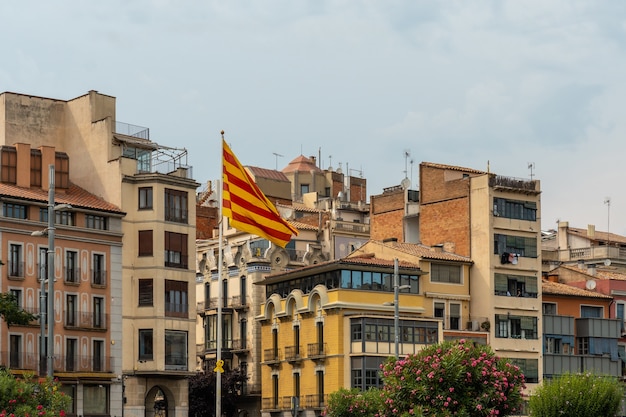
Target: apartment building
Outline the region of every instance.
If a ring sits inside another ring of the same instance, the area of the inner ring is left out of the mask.
[[[265,288],[265,298],[259,318],[263,345],[262,368],[262,415],[290,416],[296,403],[301,416],[318,416],[327,403],[328,395],[342,387],[365,389],[382,386],[379,365],[396,353],[396,336],[398,340],[397,354],[416,353],[425,346],[442,340],[442,320],[422,317],[425,310],[421,287],[424,273],[417,264],[401,260],[397,262],[397,282],[395,282],[395,260],[381,259],[375,256],[355,254],[339,260],[330,261],[267,276],[261,283]],[[398,291],[398,327],[394,318],[395,291]]]
[[[500,176],[490,172],[454,166],[424,162],[420,166],[419,211],[420,242],[428,246],[454,244],[454,253],[471,258],[473,265],[471,269],[469,306],[472,316],[488,318],[485,327],[489,333],[489,343],[498,356],[516,360],[526,375],[536,374],[537,378],[529,378],[526,383],[531,391],[543,374],[542,348],[541,287],[540,181]]]
[[[61,390],[73,399],[67,415],[88,415],[121,414],[121,404],[113,398],[121,398],[121,384],[116,383],[121,372],[121,261],[122,243],[121,220],[124,214],[118,207],[86,191],[72,182],[71,161],[68,155],[48,145],[33,149],[26,143],[0,146],[0,197],[2,208],[0,219],[0,248],[4,264],[0,280],[0,292],[13,294],[21,307],[40,318],[25,326],[0,326],[0,365],[17,375],[32,373],[44,376],[49,373],[50,365],[54,375],[62,384]],[[49,215],[54,228],[53,242],[55,283],[53,292],[54,314],[51,321],[47,315],[49,259]],[[52,353],[48,352],[48,334],[52,334]],[[50,213],[50,196],[54,207],[66,207]]]
[[[110,346],[122,352],[120,370],[109,382],[110,406],[101,415],[146,416],[158,409],[165,409],[168,416],[186,416],[188,408],[188,390],[187,377],[195,371],[195,311],[187,306],[195,304],[195,273],[189,259],[195,248],[195,189],[200,185],[191,178],[191,167],[186,164],[186,150],[162,146],[150,140],[149,129],[121,122],[116,119],[116,98],[93,91],[68,101],[6,92],[0,95],[0,145],[30,144],[31,149],[54,147],[56,151],[66,153],[72,163],[71,171],[63,164],[56,172],[67,172],[71,182],[115,206],[125,216],[121,219],[122,247],[118,258],[113,257],[119,271],[110,281],[122,284],[108,303],[116,303],[113,309],[122,316],[122,333],[111,337]]]

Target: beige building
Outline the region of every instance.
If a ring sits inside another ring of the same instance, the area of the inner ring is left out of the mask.
[[[161,146],[149,139],[149,129],[117,122],[114,97],[91,91],[85,95],[67,101],[12,93],[3,93],[0,97],[0,146],[27,142],[32,149],[49,146],[66,153],[72,162],[70,181],[119,208],[125,215],[122,221],[123,249],[119,262],[121,275],[111,277],[111,281],[122,284],[110,294],[122,316],[123,333],[112,336],[111,344],[117,347],[115,359],[121,372],[110,380],[111,407],[104,414],[117,415],[122,403],[125,417],[154,415],[156,407],[165,407],[168,416],[188,416],[188,389],[187,378],[195,369],[195,310],[187,306],[195,305],[194,272],[190,256],[195,246],[195,203],[194,192],[198,185],[191,177],[191,168],[186,165],[186,150]]]
[[[527,384],[530,390],[540,381],[543,374],[542,350],[541,291],[541,249],[540,220],[541,206],[539,181],[504,177],[488,172],[454,166],[430,163],[420,163],[420,234],[422,243],[429,246],[442,245],[453,245],[455,253],[470,257],[473,262],[470,280],[470,310],[473,317],[487,317],[490,345],[498,356],[512,359],[521,366],[527,378]]]

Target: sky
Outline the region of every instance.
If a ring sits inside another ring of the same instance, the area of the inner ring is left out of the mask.
[[[368,195],[375,195],[409,177],[416,189],[420,162],[432,162],[490,171],[502,176],[541,180],[541,229],[554,229],[559,219],[582,229],[593,223],[598,230],[626,235],[626,160],[626,2],[615,0],[451,1],[387,0],[250,0],[228,1],[169,0],[45,1],[0,2],[0,90],[66,100],[94,91],[116,97],[116,120],[150,128],[150,139],[162,145],[187,149],[194,178],[201,184],[220,178],[220,130],[242,164],[280,170],[299,155],[320,157],[321,168],[336,167],[367,179]]]

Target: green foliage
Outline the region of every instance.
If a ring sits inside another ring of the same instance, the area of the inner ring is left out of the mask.
[[[71,399],[59,390],[60,384],[56,381],[49,378],[43,379],[36,379],[31,375],[27,375],[20,379],[15,378],[11,373],[4,369],[0,371],[0,417],[34,416],[41,417],[64,417],[66,414],[65,410],[70,405]]]
[[[613,377],[596,375],[589,373],[583,374],[566,374],[551,380],[547,380],[537,388],[529,400],[529,407],[532,417],[547,417],[560,416],[577,417],[600,416],[616,416],[620,407],[620,403],[623,393],[623,389],[619,381]]]
[[[382,407],[382,392],[378,389],[373,388],[363,392],[357,389],[347,389],[343,388],[329,395],[328,404],[325,414],[334,417],[351,417],[357,415],[360,417],[376,417],[379,411]]]
[[[10,293],[0,293],[0,314],[9,327],[13,325],[27,325],[32,321],[37,319],[37,316],[27,312],[21,308],[20,308],[14,295]]]
[[[371,395],[352,390],[342,390],[332,394],[325,414],[331,417],[347,417],[353,415],[379,417],[447,417],[451,416],[466,417],[498,416],[502,417],[515,414],[522,404],[522,391],[525,387],[523,375],[518,367],[503,359],[496,357],[490,347],[478,345],[462,340],[458,342],[445,342],[427,347],[417,354],[398,360],[391,358],[382,365],[382,378],[384,385],[382,390],[372,390]]]
[[[216,377],[214,370],[205,373],[201,372],[189,378],[189,415],[196,417],[213,417],[215,413]],[[238,369],[233,370],[227,370],[221,374],[221,394],[222,392],[221,409],[223,414],[229,417],[235,415],[237,411],[237,405],[242,394],[241,390],[248,377]],[[213,365],[208,368],[213,369]]]

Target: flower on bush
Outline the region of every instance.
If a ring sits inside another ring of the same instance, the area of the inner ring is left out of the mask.
[[[41,379],[37,379],[31,374],[18,379],[6,370],[0,370],[0,417],[30,416],[33,417],[65,417],[65,409],[69,406],[71,399],[58,389],[61,384],[57,381],[49,378]]]

